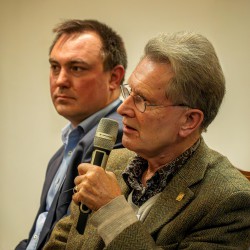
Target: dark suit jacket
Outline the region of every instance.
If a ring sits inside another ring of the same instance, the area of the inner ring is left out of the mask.
[[[129,226],[116,237],[109,245],[105,246],[97,231],[91,224],[89,219],[83,236],[78,233],[75,228],[79,213],[79,209],[72,201],[71,210],[71,215],[64,218],[58,222],[51,235],[51,237],[44,249],[49,250],[70,249],[68,250],[84,249],[93,250],[91,249],[126,250],[139,249],[143,250],[148,249],[195,249],[204,250],[223,249],[227,250],[234,249],[247,249],[250,245],[250,183],[224,156],[208,148],[202,139],[200,145],[194,154],[172,179],[160,195],[156,202],[152,207],[148,215],[143,223],[139,221]],[[128,153],[126,149],[113,150],[108,163],[109,168],[113,169],[122,187],[123,192],[126,198],[129,192],[128,188],[121,178],[121,171],[128,164],[129,156],[123,156]]]
[[[42,249],[52,229],[57,221],[67,214],[69,205],[71,201],[72,197],[73,191],[66,191],[74,187],[74,179],[78,174],[77,169],[78,165],[82,162],[90,162],[93,149],[93,141],[97,127],[99,122],[102,117],[97,117],[95,126],[83,137],[75,149],[74,154],[68,168],[66,178],[61,189],[57,193],[54,199],[48,214],[43,228],[40,235],[38,244],[37,249]],[[62,161],[64,150],[63,145],[55,154],[51,159],[48,165],[44,184],[41,196],[40,205],[39,209],[29,235],[29,239],[21,241],[16,248],[16,250],[23,250],[27,248],[28,243],[34,232],[35,228],[36,219],[38,218],[39,214],[45,211],[46,203],[46,197],[52,181]],[[122,133],[122,118],[116,111],[121,102],[105,116],[105,117],[118,121],[119,125],[119,129],[116,143],[114,148],[119,148],[123,147],[121,143]]]

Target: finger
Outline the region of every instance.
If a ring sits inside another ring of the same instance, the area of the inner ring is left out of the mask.
[[[89,199],[85,199],[87,198],[83,195],[83,191],[82,187],[79,191],[72,196],[72,200],[74,201],[76,205],[82,205],[85,210],[88,208],[91,210],[94,210],[95,212],[95,206],[90,203],[91,204],[88,204],[88,206],[84,204],[87,204],[87,200]]]
[[[116,179],[116,175],[112,172],[110,171],[106,171],[106,174],[112,179]]]
[[[72,199],[75,203],[75,204],[79,205],[81,201],[80,202],[80,197],[78,192],[74,194],[73,193]]]
[[[78,192],[78,186],[77,185],[73,188],[73,192],[74,194]]]
[[[76,176],[74,180],[75,186],[77,186],[82,182],[83,176],[82,175],[80,176]]]
[[[93,165],[87,163],[83,163],[79,165],[78,166],[78,171],[79,175],[75,177],[74,181],[75,185],[79,185],[83,180],[85,178],[81,178],[84,176],[92,169],[93,171]]]
[[[79,175],[83,175],[87,172],[89,168],[88,165],[91,165],[87,163],[80,163],[82,164],[78,165],[78,171]]]

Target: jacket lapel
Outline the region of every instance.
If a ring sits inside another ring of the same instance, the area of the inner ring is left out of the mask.
[[[156,202],[152,207],[149,213],[144,222],[148,229],[149,227],[149,232],[152,234],[160,228],[171,220],[192,201],[196,197],[192,190],[192,186],[203,179],[208,165],[209,159],[206,158],[208,148],[205,144],[203,140],[201,140],[201,144],[187,164],[181,168],[178,172],[172,179],[160,195]]]
[[[63,154],[64,152],[63,147],[61,147],[54,156],[53,156],[48,165],[48,169],[46,175],[46,181],[43,188],[41,198],[41,203],[44,203],[45,205],[47,194],[48,192],[54,177],[61,163],[63,158]]]
[[[152,207],[148,215],[143,223],[148,227],[151,234],[152,234],[165,224],[167,223],[176,216],[180,210],[187,206],[194,196],[194,193],[189,189],[184,181],[177,177],[173,179],[160,195],[155,203]]]

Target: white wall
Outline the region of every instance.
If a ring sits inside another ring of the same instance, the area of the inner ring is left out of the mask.
[[[129,0],[125,1],[111,0],[99,1],[73,0],[69,1],[57,0],[1,0],[0,7],[0,108],[1,112],[0,133],[1,138],[0,177],[1,206],[0,215],[0,250],[14,249],[19,240],[27,236],[37,209],[47,163],[51,155],[60,146],[60,130],[66,124],[65,120],[57,115],[50,100],[48,78],[49,67],[48,60],[48,50],[53,36],[51,31],[55,24],[66,18],[97,19],[106,23],[111,26],[121,34],[125,41],[129,60],[128,76],[131,72],[142,53],[143,48],[147,40],[160,32],[171,32],[183,30],[197,31],[208,37],[214,44],[224,70],[227,82],[227,93],[219,114],[205,136],[208,145],[225,154],[236,166],[250,171],[250,135],[249,131],[250,123],[250,76],[249,72],[250,58],[250,1],[246,0],[146,0]]]

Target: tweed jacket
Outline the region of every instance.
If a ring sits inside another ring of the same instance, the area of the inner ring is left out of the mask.
[[[99,122],[102,117],[97,116],[95,119],[95,122],[91,130],[86,134],[85,134],[76,147],[73,154],[67,170],[66,178],[61,188],[57,193],[54,199],[47,216],[44,226],[39,237],[39,241],[37,246],[37,250],[42,249],[50,234],[56,222],[68,213],[69,213],[69,206],[73,195],[72,189],[74,186],[74,178],[78,175],[77,166],[82,162],[90,162],[93,149],[93,141],[97,127]],[[62,161],[64,152],[64,147],[62,146],[55,154],[51,159],[48,165],[47,170],[40,201],[40,206],[38,210],[37,214],[32,227],[29,234],[29,239],[21,241],[15,249],[18,250],[22,250],[26,249],[30,239],[35,231],[36,221],[40,213],[44,212],[46,207],[46,199],[48,191],[55,175]],[[122,133],[122,118],[116,111],[121,102],[120,102],[104,117],[116,120],[119,124],[119,129],[116,143],[114,148],[119,148],[123,147],[121,143]]]
[[[203,250],[224,249],[228,250],[233,249],[247,249],[250,245],[250,183],[224,156],[208,148],[202,139],[200,145],[194,154],[172,179],[157,199],[143,223],[139,221],[129,226],[119,234],[106,246],[96,230],[88,220],[84,235],[80,235],[75,229],[79,213],[79,208],[73,202],[71,205],[71,214],[58,222],[50,238],[44,250],[70,249],[68,250],[85,249],[91,250],[96,249],[118,250],[127,249],[196,249]],[[108,168],[113,170],[117,177],[126,198],[129,192],[128,188],[121,178],[121,173],[130,160],[131,153],[124,149],[113,150],[108,163]]]

